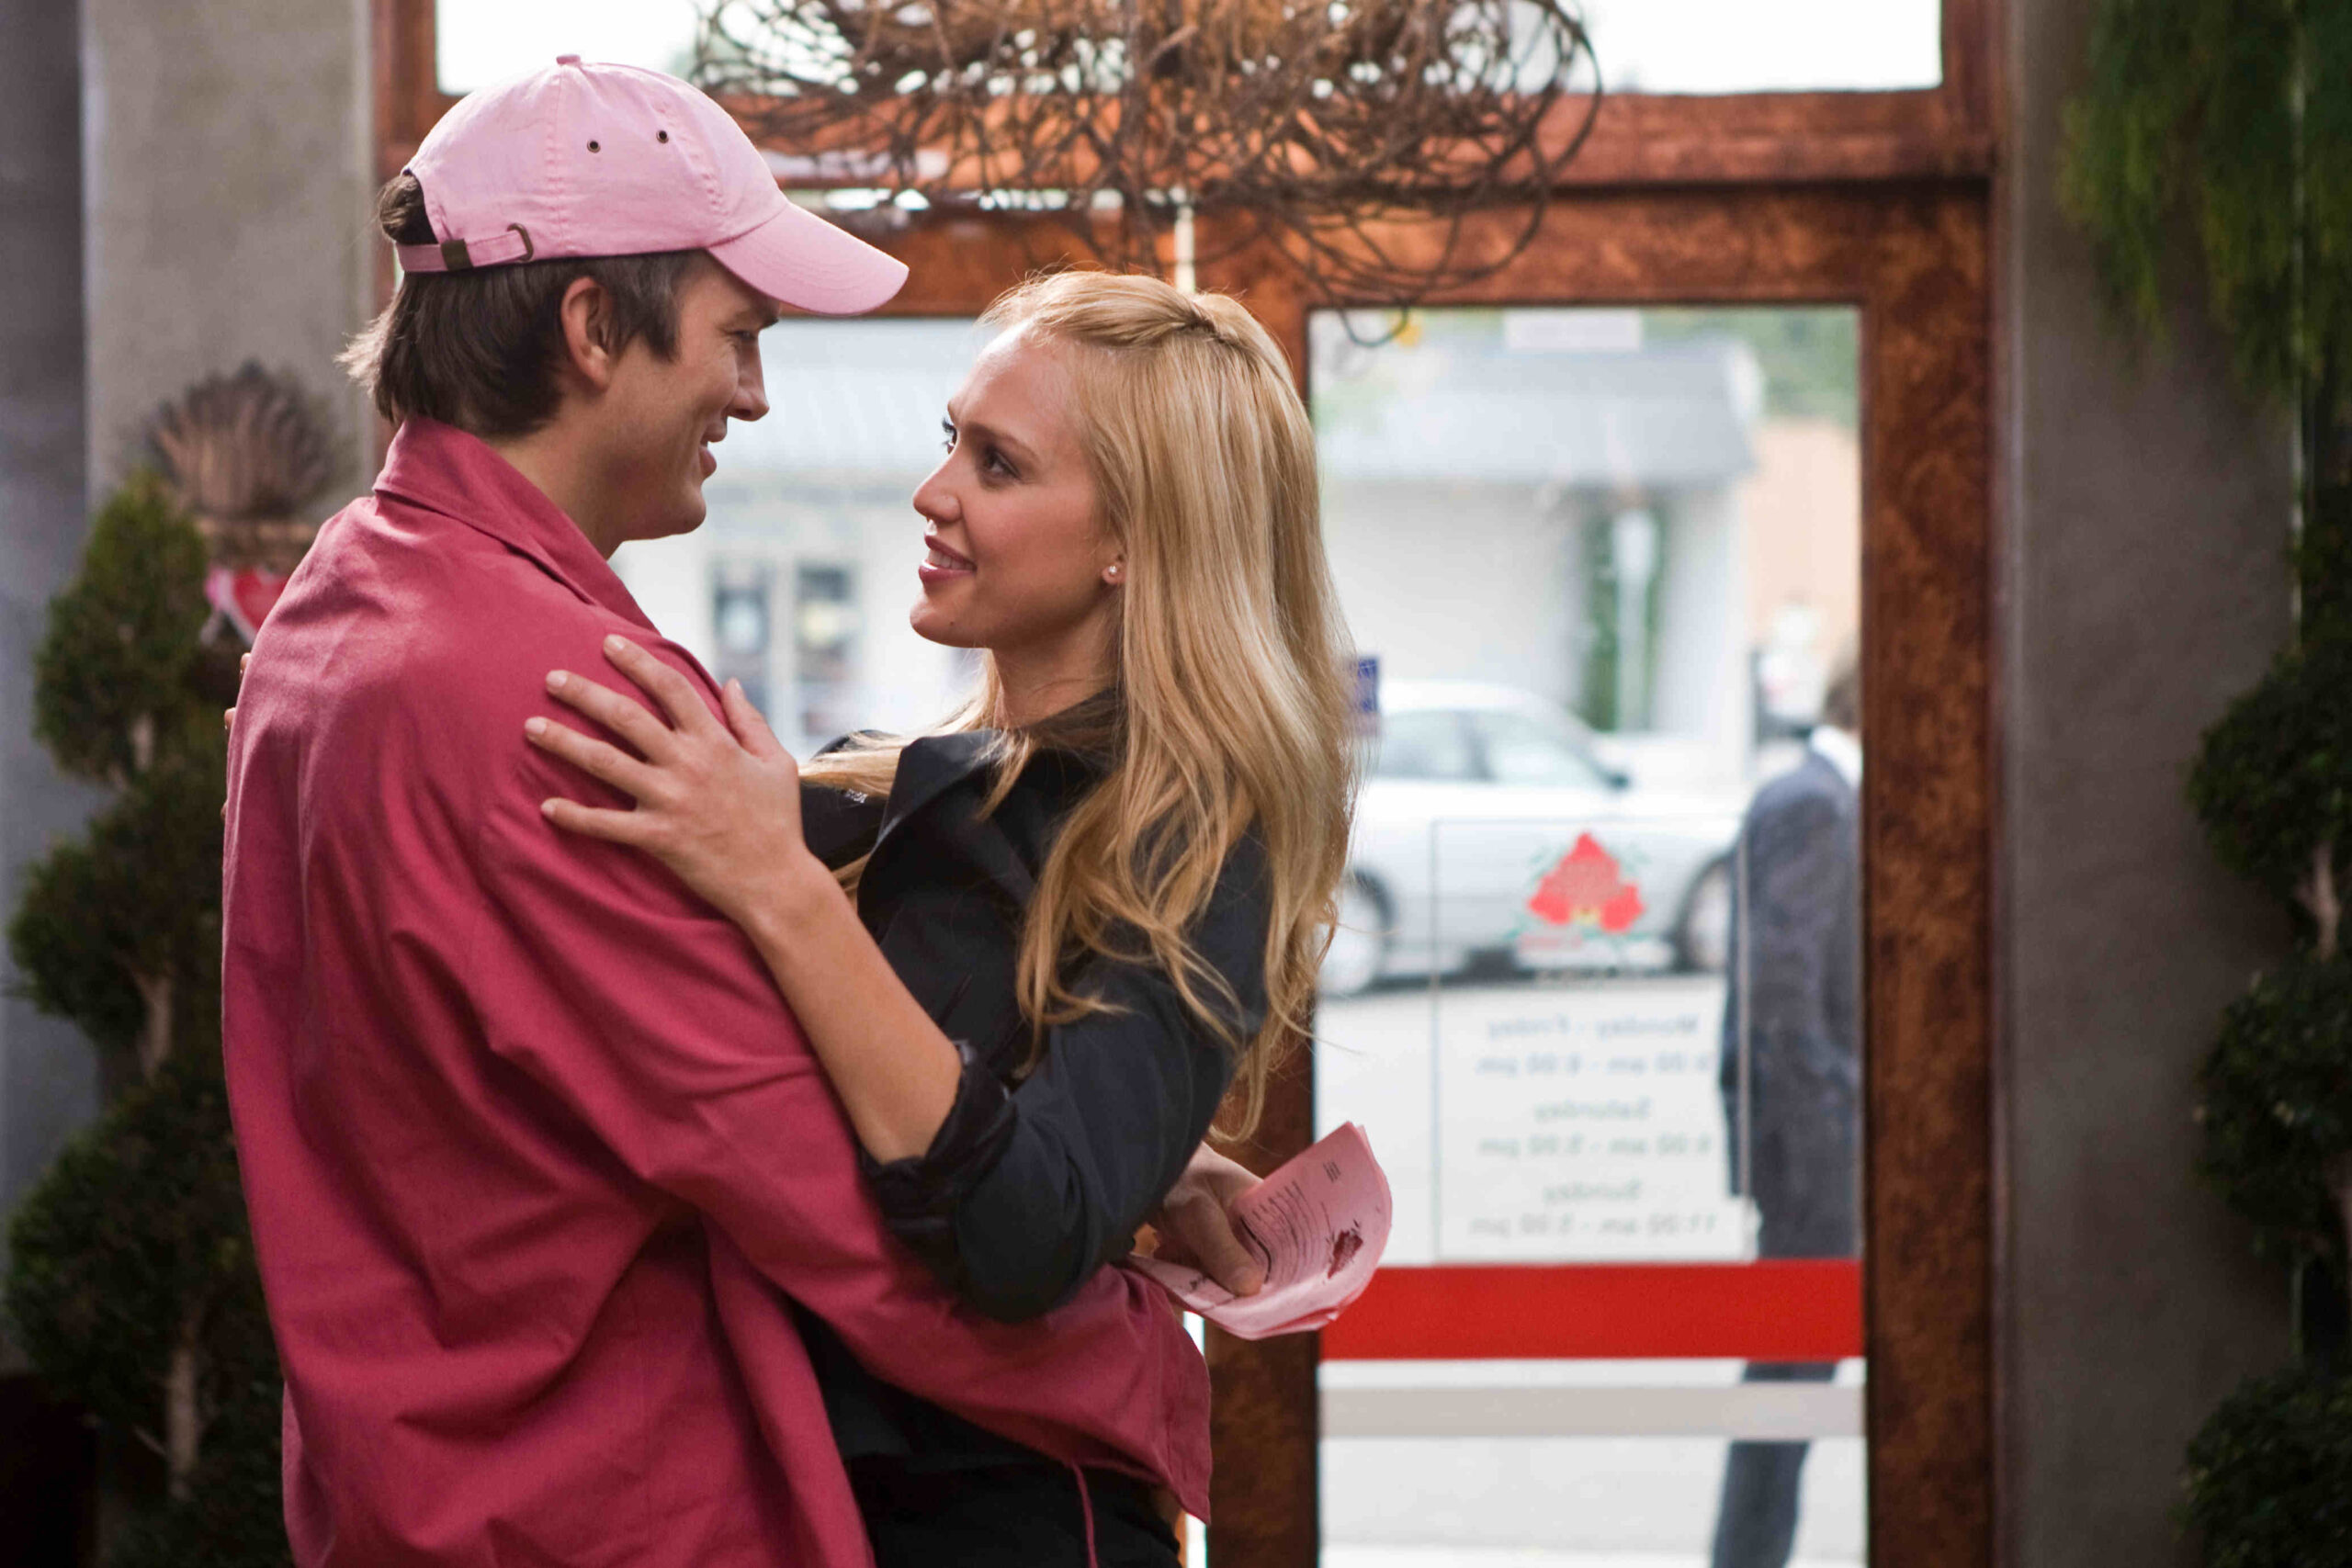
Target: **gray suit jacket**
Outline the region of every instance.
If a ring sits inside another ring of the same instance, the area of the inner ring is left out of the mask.
[[[1830,761],[1810,750],[1800,766],[1766,785],[1751,802],[1741,832],[1744,897],[1736,900],[1732,967],[1724,1023],[1722,1073],[1735,1191],[1742,1180],[1741,1154],[1749,1150],[1747,1175],[1761,1213],[1764,1257],[1848,1257],[1858,1251],[1860,1087],[1860,813],[1857,793]],[[1748,1102],[1744,1119],[1738,1099],[1743,1000],[1747,1032]]]

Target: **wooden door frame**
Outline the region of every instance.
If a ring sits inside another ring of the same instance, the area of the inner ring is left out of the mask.
[[[1849,187],[1644,190],[1578,195],[1549,211],[1541,239],[1505,273],[1449,302],[1488,304],[1854,304],[1861,316],[1862,683],[1871,761],[1863,789],[1866,968],[1865,1291],[1870,1561],[1885,1568],[1987,1568],[1994,1543],[1992,1067],[1995,757],[1991,695],[1992,425],[1989,190],[1983,181]],[[1220,1489],[1210,1557],[1217,1568],[1300,1568],[1315,1559],[1292,1519],[1314,1517],[1314,1475],[1251,1446],[1252,1463]],[[1313,1409],[1311,1359],[1230,1345],[1218,1358],[1221,1435],[1238,1437],[1271,1405]],[[1279,323],[1297,362],[1305,365],[1305,314],[1268,279],[1235,278],[1264,318]],[[1285,1085],[1283,1143],[1302,1146],[1311,1134],[1311,1082],[1303,1075]],[[1273,1428],[1297,1442],[1295,1416]]]

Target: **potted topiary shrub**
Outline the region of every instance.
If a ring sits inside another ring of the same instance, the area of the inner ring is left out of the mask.
[[[336,467],[315,409],[290,383],[253,367],[201,383],[159,412],[152,429],[157,469],[136,474],[96,515],[78,577],[52,601],[36,662],[36,731],[64,770],[113,791],[83,838],[60,843],[31,868],[7,935],[24,994],[40,1009],[74,1021],[98,1051],[108,1108],[72,1142],[12,1218],[5,1303],[11,1336],[43,1379],[151,1463],[115,1468],[109,1568],[260,1568],[288,1562],[279,1486],[279,1376],[247,1231],[221,1066],[219,995],[224,756],[221,709],[234,700],[238,655],[313,531],[300,517]]]

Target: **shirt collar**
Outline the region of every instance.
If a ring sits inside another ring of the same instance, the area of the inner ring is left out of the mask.
[[[447,517],[473,528],[529,558],[582,599],[612,612],[653,635],[660,635],[616,574],[571,520],[534,484],[478,436],[426,417],[404,419],[394,436],[375,486],[376,493]]]
[[[1823,724],[1815,726],[1808,737],[1808,747],[1833,766],[1851,787],[1860,791],[1863,763],[1863,753],[1858,738],[1842,728]]]

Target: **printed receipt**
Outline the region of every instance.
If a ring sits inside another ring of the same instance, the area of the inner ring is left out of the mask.
[[[1364,1291],[1377,1266],[1391,1231],[1391,1190],[1362,1130],[1350,1122],[1286,1163],[1233,1204],[1231,1214],[1241,1240],[1266,1269],[1266,1283],[1257,1295],[1237,1298],[1194,1268],[1133,1256],[1125,1264],[1158,1282],[1182,1303],[1239,1338],[1252,1340],[1318,1328],[1331,1322]]]

